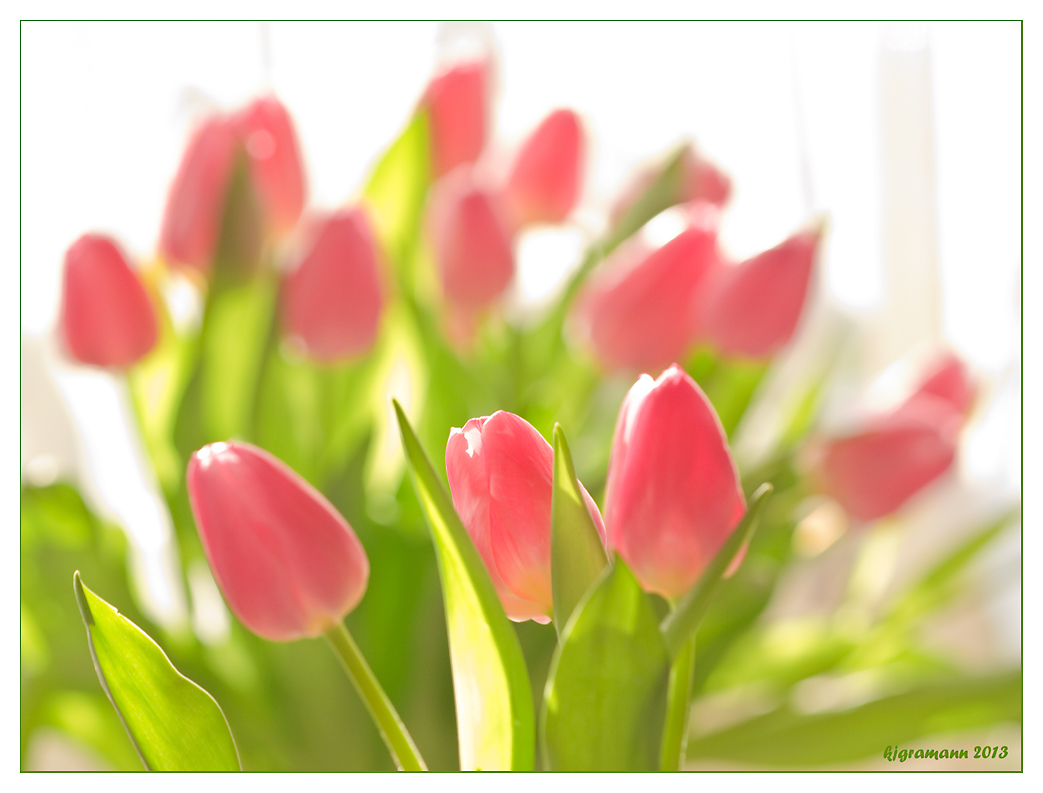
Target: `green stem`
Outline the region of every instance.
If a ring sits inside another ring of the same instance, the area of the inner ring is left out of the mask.
[[[689,710],[695,654],[695,637],[692,636],[672,664],[669,677],[668,689],[667,712],[664,728],[661,752],[660,770],[673,772],[683,770],[688,734]]]
[[[341,660],[348,675],[368,709],[399,770],[427,771],[426,765],[390,700],[387,696],[343,623],[339,623],[326,632],[325,636],[331,647]]]

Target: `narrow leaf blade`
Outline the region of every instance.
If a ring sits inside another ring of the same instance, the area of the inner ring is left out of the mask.
[[[413,476],[413,482],[435,544],[444,600],[455,697],[461,770],[533,770],[534,761],[534,717],[527,669],[517,637],[508,620],[487,570],[397,400],[393,401],[405,451]]]
[[[654,607],[624,563],[617,558],[568,621],[552,660],[541,715],[541,734],[545,769],[555,771],[656,771],[658,767],[670,659],[661,636]]]
[[[87,630],[90,649],[101,684],[117,712],[147,769],[161,771],[241,771],[236,747],[223,712],[210,694],[176,670],[158,644],[109,604],[84,586],[77,571],[74,575],[74,591]]]
[[[606,552],[582,495],[565,435],[560,425],[555,424],[553,433],[554,453],[551,528],[551,557],[554,617],[554,623],[560,634],[575,608],[608,564]]]

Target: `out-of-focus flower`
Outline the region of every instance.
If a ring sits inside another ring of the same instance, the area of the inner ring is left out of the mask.
[[[673,204],[703,202],[720,207],[726,204],[731,195],[731,179],[711,162],[702,157],[691,144],[681,152],[681,178],[678,190],[672,201]],[[651,186],[657,175],[657,169],[648,168],[640,171],[630,184],[622,191],[610,213],[610,219],[613,226],[617,225],[638,198]]]
[[[797,326],[804,307],[815,257],[822,232],[821,228],[799,232],[777,246],[736,265],[719,267],[707,284],[703,312],[703,333],[724,354],[749,357],[765,357],[777,351],[790,340]]]
[[[159,248],[164,258],[171,263],[206,271],[209,267],[216,248],[232,170],[239,138],[234,120],[224,115],[215,115],[206,119],[195,131],[186,149],[169,193],[160,234]]]
[[[488,66],[485,61],[474,61],[456,65],[434,78],[427,89],[422,104],[428,109],[432,141],[433,170],[436,177],[441,177],[458,166],[475,162],[484,148],[487,132],[487,116]]]
[[[428,223],[440,272],[445,298],[454,306],[473,311],[490,303],[506,289],[514,273],[514,259],[511,240],[497,199],[475,183],[468,169],[460,169],[440,182],[432,195]]]
[[[61,316],[61,330],[67,350],[80,362],[107,367],[126,367],[140,359],[152,349],[157,339],[157,323],[154,307],[141,282],[116,244],[107,236],[87,234],[80,237],[65,254]]]
[[[679,358],[693,341],[701,324],[699,312],[705,282],[718,264],[714,211],[702,214],[690,227],[658,249],[650,252],[639,239],[621,247],[601,273],[590,280],[577,304],[575,320],[598,358],[607,368],[639,371],[658,370]]]
[[[263,450],[246,443],[232,442],[206,445],[192,456],[187,471],[187,488],[199,535],[214,576],[234,614],[254,633],[276,642],[318,636],[342,620],[360,601],[367,586],[369,566],[366,554],[349,524],[326,499],[284,463]]]
[[[272,95],[255,100],[236,115],[238,133],[246,151],[252,180],[261,202],[268,225],[274,234],[283,235],[293,228],[301,214],[305,201],[305,183],[300,152],[290,115],[280,101]]]
[[[674,363],[655,380],[643,374],[625,398],[616,425],[607,482],[605,516],[610,546],[626,561],[643,587],[671,599],[689,590],[745,513],[745,503],[736,468],[729,451],[723,429],[711,404],[692,378]]]
[[[537,431],[521,417],[498,410],[492,416],[470,419],[462,429],[452,428],[446,451],[447,472],[454,505],[487,567],[508,616],[515,621],[530,619],[543,623],[549,622],[553,611],[550,544],[553,461],[553,450]],[[605,528],[596,504],[581,484],[583,496],[600,536],[605,540]]]
[[[371,347],[377,335],[383,303],[383,297],[378,268],[378,248],[365,212],[360,207],[334,214],[319,223],[311,247],[298,266],[286,276],[283,284],[281,309],[283,326],[286,333],[310,355],[320,360],[333,361],[363,353]]]
[[[582,125],[576,113],[567,109],[559,109],[549,115],[522,145],[514,161],[504,192],[512,227],[516,229],[534,223],[559,223],[567,217],[578,201],[583,180],[585,147]]]
[[[914,496],[949,470],[955,458],[961,426],[973,401],[974,386],[963,364],[951,354],[945,354],[932,366],[923,382],[906,401],[887,413],[870,418],[857,432],[827,439],[811,447],[812,473],[821,488],[836,499],[854,519],[864,521],[876,520],[895,512]]]

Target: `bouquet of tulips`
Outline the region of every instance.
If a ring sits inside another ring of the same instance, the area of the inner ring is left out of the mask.
[[[403,130],[378,161],[357,200],[329,213],[306,212],[307,187],[291,114],[275,95],[202,119],[191,136],[169,193],[155,257],[134,267],[116,240],[86,233],[66,253],[59,335],[67,359],[117,373],[125,382],[144,445],[170,514],[189,592],[216,584],[232,617],[217,634],[153,622],[128,586],[120,535],[89,510],[71,485],[22,486],[23,641],[69,652],[64,664],[23,664],[23,761],[28,734],[45,725],[72,735],[118,769],[195,770],[453,769],[476,770],[678,771],[693,762],[722,761],[746,767],[837,767],[915,739],[1021,720],[1021,670],[970,673],[921,643],[918,626],[954,598],[971,562],[1018,519],[1017,504],[989,517],[884,609],[860,609],[855,595],[829,618],[792,625],[783,649],[764,613],[784,575],[849,531],[864,548],[950,471],[980,387],[953,353],[935,349],[913,361],[900,400],[833,426],[822,418],[841,343],[779,396],[770,449],[740,466],[730,446],[799,333],[832,333],[808,314],[826,223],[818,218],[752,259],[728,261],[716,233],[732,189],[729,178],[692,145],[682,145],[635,178],[549,304],[516,317],[508,308],[519,234],[568,221],[582,190],[587,139],[582,118],[567,108],[549,113],[501,166],[489,150],[489,61],[478,58],[450,64],[432,79]],[[797,707],[801,683],[859,677],[878,683],[866,699],[825,708]],[[753,690],[761,701],[716,728],[689,729],[692,709],[723,693]],[[657,246],[641,230],[666,210],[679,220],[680,233]],[[196,322],[179,321],[171,297],[187,291],[202,307]]]

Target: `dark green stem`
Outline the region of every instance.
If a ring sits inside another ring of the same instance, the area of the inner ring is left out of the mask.
[[[343,623],[339,623],[325,632],[325,637],[334,651],[341,660],[348,675],[369,711],[399,770],[416,771],[426,771],[427,767],[389,698],[384,691]]]

